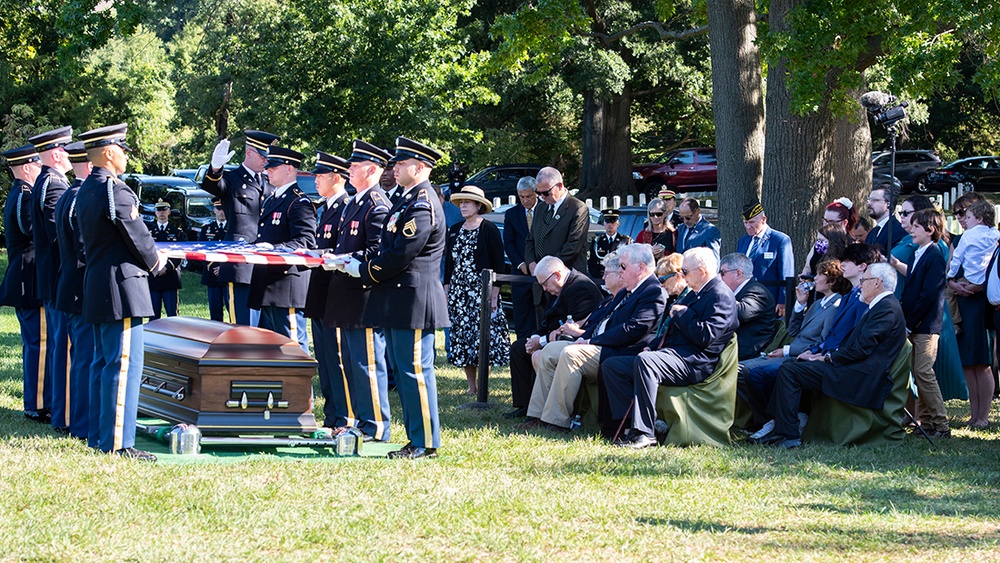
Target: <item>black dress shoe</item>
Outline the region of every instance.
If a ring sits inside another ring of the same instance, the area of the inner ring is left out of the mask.
[[[130,447],[122,449],[116,451],[115,454],[121,457],[149,462],[155,462],[157,459],[155,455],[151,453]]]
[[[70,431],[68,427],[54,427],[53,429],[56,433],[66,435],[68,435]]]
[[[390,459],[428,459],[437,457],[436,449],[413,446],[412,444],[408,444],[398,451],[390,452],[386,455]]]
[[[46,424],[50,423],[51,421],[50,413],[46,410],[40,411],[25,411],[24,414],[25,418],[31,421]]]
[[[633,449],[641,449],[657,445],[657,441],[655,437],[647,435],[643,433],[633,431],[628,434],[619,440],[613,443],[614,446],[619,447],[625,447]]]
[[[526,407],[522,408],[518,408],[502,415],[503,418],[508,419],[523,418],[527,416],[527,408]]]
[[[800,438],[791,438],[775,433],[773,431],[753,441],[756,444],[772,446],[782,449],[790,449],[797,448],[802,446],[802,442]]]

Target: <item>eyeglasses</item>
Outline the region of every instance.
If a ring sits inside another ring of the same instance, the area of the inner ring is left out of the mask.
[[[541,191],[535,190],[535,194],[540,197],[545,197],[547,196],[551,193],[552,189],[551,187],[549,190]]]
[[[916,212],[915,210],[901,210],[898,214],[902,217],[907,217]]]
[[[839,223],[843,220],[841,219],[828,219],[824,217],[823,220],[824,225],[827,225]]]
[[[554,271],[546,278],[542,281],[541,280],[540,285],[544,287],[549,281],[549,280],[558,272]]]
[[[622,272],[623,271],[627,270],[628,266],[628,264],[623,262],[619,262],[619,268]]]
[[[649,215],[651,217],[656,217],[658,218],[663,216],[665,214],[662,212],[650,212]]]
[[[684,216],[686,215],[680,215],[681,219],[685,222],[688,222],[694,219],[694,216],[692,215]]]
[[[860,278],[859,282],[859,286],[864,284],[864,282],[874,280],[878,280],[881,278],[873,277],[869,277],[865,278]]]
[[[727,270],[724,269],[720,270],[720,275],[724,275],[728,273],[738,272],[740,270],[736,269],[731,269]]]
[[[681,271],[682,275],[685,276],[689,275],[693,270],[689,270],[685,268],[682,268]]]
[[[664,283],[668,280],[676,276],[680,272],[674,272],[658,277],[658,280],[660,284]]]
[[[887,200],[880,198],[873,198],[869,197],[868,199],[867,197],[867,202],[870,203],[884,202]]]

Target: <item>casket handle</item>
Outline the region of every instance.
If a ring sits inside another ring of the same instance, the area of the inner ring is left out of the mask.
[[[177,401],[183,401],[186,396],[186,386],[180,386],[174,390],[167,388],[168,382],[161,380],[154,380],[148,376],[144,376],[140,384],[141,388],[151,392],[166,396]]]

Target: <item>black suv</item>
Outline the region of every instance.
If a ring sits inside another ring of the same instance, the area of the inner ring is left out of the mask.
[[[516,187],[519,180],[523,177],[528,176],[535,177],[543,166],[532,164],[518,164],[514,165],[501,165],[487,167],[468,178],[462,185],[473,185],[482,188],[486,197],[491,200],[498,197],[505,202],[509,196],[516,196]],[[442,188],[448,193],[448,184],[443,184]]]
[[[196,240],[203,227],[215,219],[211,194],[201,189],[190,179],[173,176],[154,176],[138,174],[126,174],[123,179],[139,197],[142,217],[145,222],[152,223],[155,219],[154,205],[160,198],[171,204],[171,213],[169,221],[182,229],[190,240]]]
[[[900,181],[904,193],[915,191],[926,194],[929,190],[926,181],[926,177],[928,172],[941,166],[942,162],[934,150],[901,150],[896,152],[895,165],[895,177]],[[891,153],[885,152],[873,158],[873,175],[878,174],[889,175],[891,170]]]

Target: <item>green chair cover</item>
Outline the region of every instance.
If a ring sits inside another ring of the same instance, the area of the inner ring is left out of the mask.
[[[787,344],[790,344],[794,338],[788,332],[785,322],[779,317],[775,322],[775,335],[770,343],[763,351],[763,353],[769,353]]]
[[[871,443],[876,444],[891,444],[901,442],[905,435],[902,425],[904,409],[909,390],[908,384],[911,365],[912,344],[907,340],[890,369],[893,385],[882,409],[877,411],[847,404],[823,395],[817,395],[812,404],[812,412],[803,433],[803,439],[807,441],[825,442],[843,445]]]

